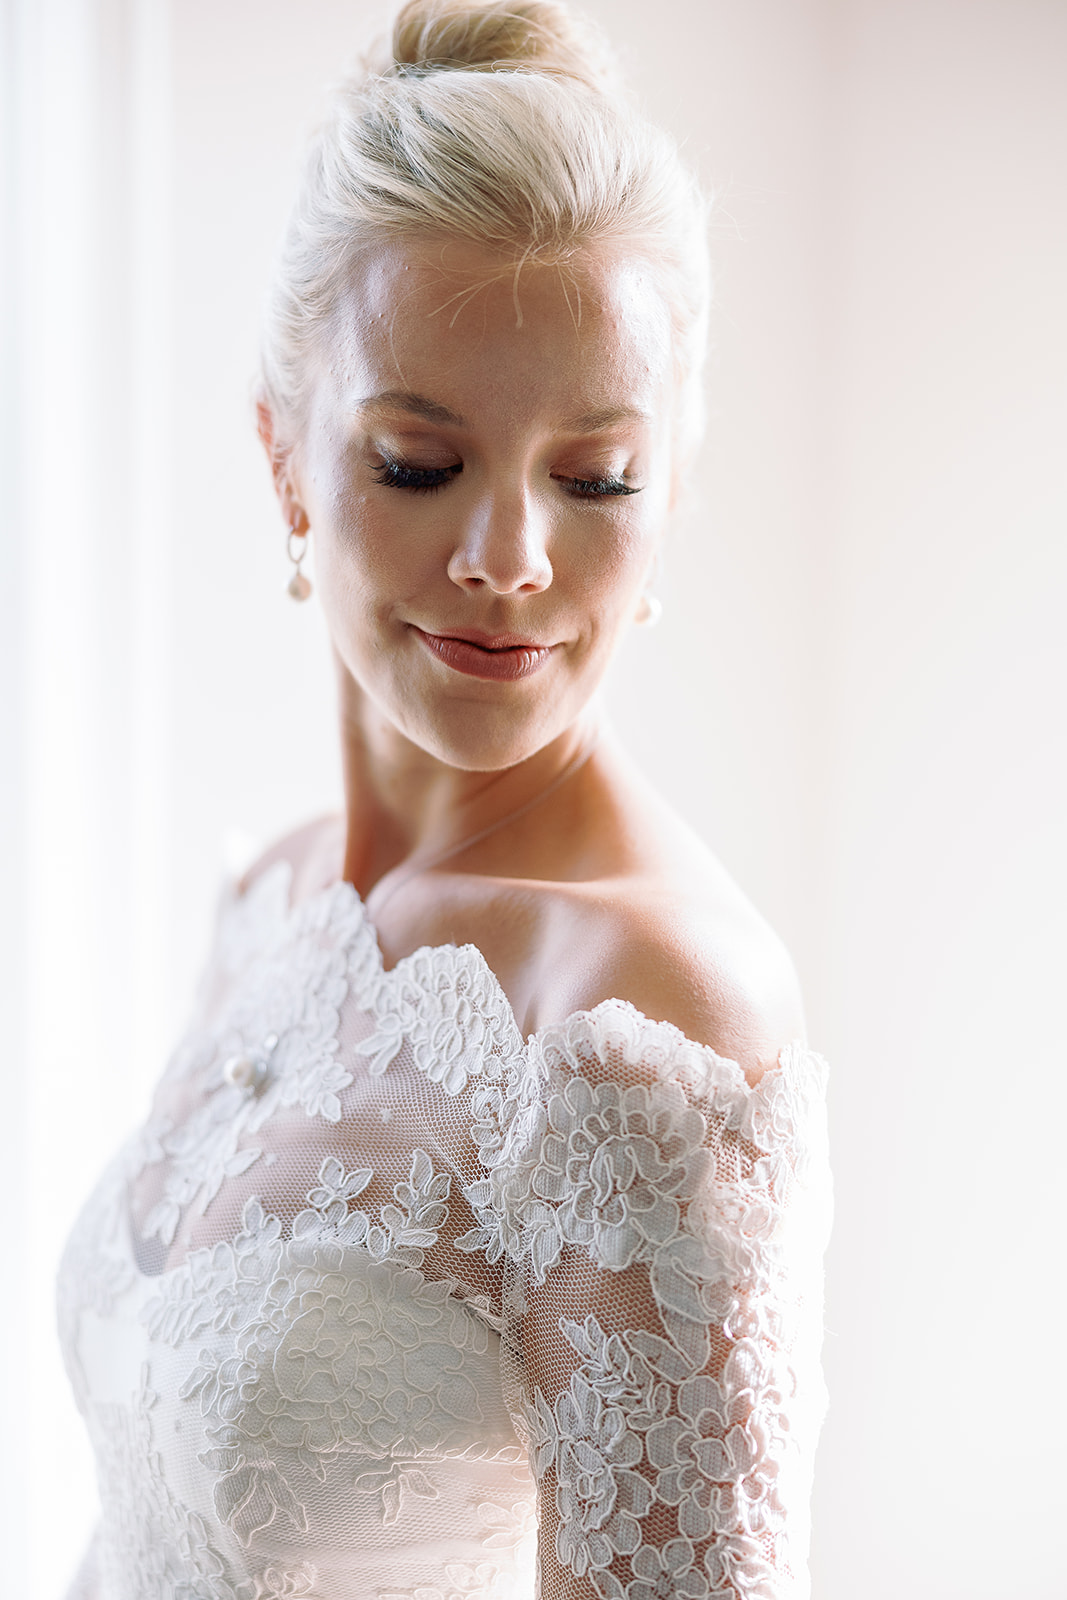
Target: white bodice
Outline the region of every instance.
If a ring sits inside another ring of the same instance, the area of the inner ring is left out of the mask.
[[[821,1261],[829,1215],[821,1059],[796,1043],[752,1090],[737,1065],[615,1000],[523,1040],[501,987],[474,946],[421,949],[387,972],[358,894],[341,882],[291,910],[287,864],[265,870],[243,897],[227,891],[193,1021],[163,1076],[148,1123],[109,1168],[70,1238],[60,1278],[60,1322],[67,1363],[96,1450],[103,1516],[76,1595],[92,1600],[533,1600],[539,1568],[544,1600],[799,1600],[804,1594],[810,1464],[821,1415]]]

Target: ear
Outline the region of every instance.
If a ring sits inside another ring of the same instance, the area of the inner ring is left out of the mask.
[[[303,507],[294,478],[293,445],[284,442],[276,425],[274,415],[266,401],[261,398],[256,401],[257,432],[267,454],[274,484],[288,529],[307,534],[310,525],[306,512]]]

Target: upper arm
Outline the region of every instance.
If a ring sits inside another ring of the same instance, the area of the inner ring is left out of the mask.
[[[783,1597],[800,1581],[804,1563],[806,1473],[822,1403],[817,1366],[824,1174],[816,1132],[822,1087],[817,1059],[798,1045],[752,1090],[732,1065],[623,1007],[608,1006],[539,1035],[535,1059],[539,1082],[514,1101],[511,1131],[493,1160],[491,1187],[508,1242],[512,1277],[506,1345],[539,1488],[543,1593],[559,1600],[669,1593],[732,1600],[748,1594]]]

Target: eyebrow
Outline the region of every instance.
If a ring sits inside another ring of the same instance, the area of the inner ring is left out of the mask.
[[[427,397],[403,390],[391,390],[360,399],[356,403],[358,410],[389,409],[401,410],[429,421],[460,427],[467,427],[465,419],[442,404]],[[639,408],[623,406],[603,408],[577,417],[568,422],[566,431],[578,433],[594,433],[606,430],[623,422],[649,422],[651,418],[648,412]]]
[[[602,431],[623,422],[651,422],[651,417],[648,412],[639,408],[623,406],[624,407],[610,407],[591,412],[572,420],[567,431],[590,433]]]
[[[356,401],[357,408],[361,410],[389,408],[402,410],[426,420],[455,426],[466,427],[464,419],[439,402],[407,391],[393,390]]]

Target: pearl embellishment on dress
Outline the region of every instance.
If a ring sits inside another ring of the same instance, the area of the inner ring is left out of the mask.
[[[225,1081],[232,1086],[242,1088],[254,1088],[265,1075],[265,1064],[247,1055],[236,1055],[231,1057],[224,1063],[222,1071]]]
[[[256,1054],[238,1053],[228,1058],[223,1064],[222,1075],[225,1082],[232,1086],[244,1089],[258,1089],[268,1075],[269,1059],[279,1041],[279,1034],[271,1032],[264,1040],[261,1050]]]

